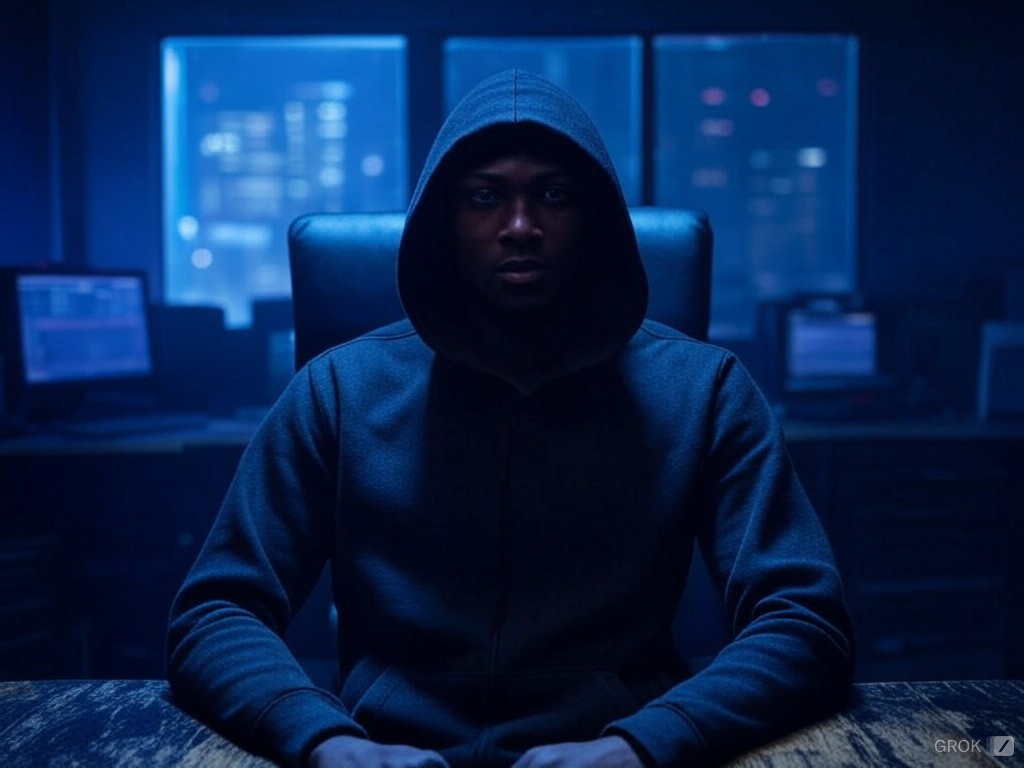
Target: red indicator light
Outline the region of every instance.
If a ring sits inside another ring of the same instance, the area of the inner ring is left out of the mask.
[[[750,92],[750,102],[756,107],[765,107],[769,105],[771,101],[771,95],[765,88],[756,88]]]
[[[719,106],[726,101],[726,93],[722,88],[716,87],[706,87],[701,93],[701,100],[705,105],[712,106]]]

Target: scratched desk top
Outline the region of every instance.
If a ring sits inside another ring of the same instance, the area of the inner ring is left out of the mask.
[[[1024,766],[1024,681],[953,681],[920,683],[870,683],[856,685],[846,706],[836,715],[747,754],[729,764],[730,768],[777,768],[789,766],[904,766],[908,768],[966,766]],[[165,681],[144,680],[76,681],[0,682],[0,765],[4,768],[44,768],[60,766],[95,768],[273,768],[273,764],[235,746],[174,706]]]

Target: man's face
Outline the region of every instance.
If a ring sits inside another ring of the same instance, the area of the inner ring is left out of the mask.
[[[471,169],[456,181],[455,223],[458,265],[461,275],[490,309],[503,313],[523,313],[551,306],[577,265],[580,221],[580,195],[577,181],[559,164],[523,153],[505,155]]]

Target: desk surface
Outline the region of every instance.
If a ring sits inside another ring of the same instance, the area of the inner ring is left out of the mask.
[[[730,768],[764,768],[783,766],[976,766],[1024,766],[1024,681],[959,681],[923,683],[877,683],[856,685],[849,704],[835,716],[733,761]],[[0,683],[0,764],[7,768],[35,768],[60,765],[81,768],[108,768],[113,765],[152,768],[272,768],[272,764],[241,750],[173,706],[164,681],[31,681]],[[1014,755],[998,758],[986,753],[989,737],[1016,737]],[[973,744],[976,751],[938,751],[935,743],[951,741],[966,749]]]
[[[188,448],[225,446],[240,448],[248,444],[260,421],[255,418],[211,419],[206,426],[177,429],[169,429],[110,437],[76,437],[58,433],[41,431],[0,440],[0,456],[70,456],[108,454],[179,454]]]

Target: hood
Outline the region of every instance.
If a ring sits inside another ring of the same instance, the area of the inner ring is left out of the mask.
[[[521,70],[510,70],[482,81],[458,104],[440,129],[412,197],[398,253],[398,291],[407,315],[422,339],[438,354],[499,376],[523,391],[533,390],[549,379],[607,359],[624,346],[642,322],[646,311],[648,288],[630,216],[610,157],[592,120],[575,100],[544,78]],[[480,160],[493,159],[508,149],[537,149],[558,153],[559,159],[571,156],[574,170],[585,175],[588,199],[585,263],[586,285],[578,285],[566,296],[542,337],[557,353],[540,356],[536,365],[506,365],[492,342],[483,342],[467,309],[466,288],[456,272],[454,240],[454,180]]]

